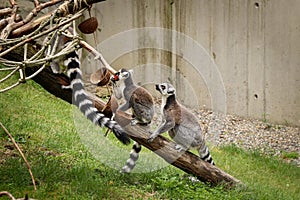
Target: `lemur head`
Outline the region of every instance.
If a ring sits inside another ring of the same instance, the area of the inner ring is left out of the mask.
[[[160,92],[163,96],[170,96],[175,94],[176,92],[176,91],[173,85],[172,85],[168,83],[163,83],[159,84],[156,84],[156,90]]]
[[[123,68],[117,72],[113,75],[112,75],[110,79],[111,79],[111,81],[115,83],[115,82],[120,80],[124,80],[132,76],[133,72],[133,70],[127,70]]]

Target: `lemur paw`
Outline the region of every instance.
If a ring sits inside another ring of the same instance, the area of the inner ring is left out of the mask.
[[[151,143],[157,136],[156,135],[152,133],[148,139],[147,140],[148,143]],[[151,133],[151,132],[150,131],[150,133]]]
[[[177,151],[178,152],[185,151],[186,148],[180,145],[181,144],[177,144],[176,143],[175,148]]]
[[[131,121],[131,126],[136,126],[138,123],[138,121],[134,119],[132,120]]]
[[[71,89],[71,86],[69,84],[68,86],[62,85],[61,88],[64,89]]]
[[[147,140],[148,143],[154,142],[152,141],[156,138],[151,138],[150,136]]]

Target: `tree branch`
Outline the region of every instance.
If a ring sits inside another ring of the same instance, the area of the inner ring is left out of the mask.
[[[28,197],[27,193],[24,198],[20,198],[16,199],[12,194],[7,191],[0,191],[0,197],[5,196],[6,196],[11,200],[34,200],[36,199],[28,198]]]
[[[55,10],[43,16],[27,24],[20,27],[19,27],[11,32],[10,37],[13,38],[19,37],[25,34],[29,33],[38,27],[42,22],[52,16],[50,14],[55,12]],[[81,2],[87,2],[83,4],[81,3],[79,8],[75,6],[74,2],[73,1],[63,6],[61,6],[57,9],[59,9],[63,10],[59,12],[60,14],[60,16],[65,16],[68,14],[73,14],[77,12],[78,12],[78,10],[89,7],[93,4],[105,1],[107,0],[87,0]]]
[[[12,12],[12,8],[2,8],[4,9],[0,9],[0,17],[3,16],[10,14]]]
[[[27,160],[25,156],[20,148],[17,144],[12,136],[2,123],[0,121],[0,125],[6,134],[8,135],[12,142],[19,152],[24,161],[26,165],[28,170],[31,177],[35,192],[37,188],[36,189],[36,185],[34,177],[32,172],[31,169],[30,165]]]
[[[67,1],[54,10],[36,20],[32,21],[37,14],[43,9],[63,2],[62,0],[54,0],[43,3],[41,3],[37,0],[33,1],[35,6],[27,16],[22,20],[19,15],[16,14],[18,9],[17,3],[13,0],[10,1],[12,8],[5,8],[0,10],[0,16],[4,16],[10,14],[12,15],[5,19],[1,19],[0,28],[1,32],[0,37],[2,39],[19,37],[30,32],[35,29],[45,20],[51,16],[51,13],[57,13],[60,17],[75,13],[82,9],[93,6],[92,4],[104,1],[106,0],[79,0]]]
[[[0,193],[0,197],[5,195],[9,198],[11,199],[9,200],[16,200],[14,196],[10,193],[6,191],[1,191]]]

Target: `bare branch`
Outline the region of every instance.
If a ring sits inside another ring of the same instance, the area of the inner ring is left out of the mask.
[[[38,7],[40,4],[41,3],[37,0],[34,0],[34,3],[35,7]]]
[[[59,24],[54,27],[47,30],[43,32],[33,36],[33,37],[25,39],[14,46],[6,50],[1,53],[0,52],[0,57],[2,57],[4,56],[13,50],[25,44],[26,43],[28,43],[49,33],[50,33],[55,30],[65,25],[82,16],[84,10],[81,10],[83,11],[77,13],[69,19]]]
[[[45,8],[56,4],[62,1],[63,0],[51,0],[53,1],[49,1],[42,4],[36,5],[36,7],[28,14],[24,20],[17,22],[16,21],[16,12],[18,7],[16,3],[13,7],[12,16],[12,18],[9,22],[5,29],[1,32],[0,38],[3,39],[9,38],[8,37],[12,31],[30,22],[41,10]]]
[[[8,135],[12,142],[19,152],[24,161],[26,165],[28,170],[31,177],[34,188],[35,192],[36,190],[36,185],[35,180],[33,174],[31,170],[31,168],[27,160],[22,151],[17,144],[12,136],[2,123],[0,121],[0,125],[6,134]]]
[[[14,0],[9,0],[11,5],[13,6],[16,5],[16,4]]]
[[[0,20],[0,30],[1,30],[7,26],[10,20],[11,22],[12,18],[13,17],[8,17],[8,18]],[[15,22],[18,22],[22,20],[22,18],[18,13],[15,18]]]
[[[59,8],[41,17],[40,18],[26,24],[21,25],[23,26],[18,27],[11,31],[10,36],[11,38],[19,37],[25,34],[30,32],[35,29],[45,20],[51,16],[51,13],[58,13],[60,17],[61,16],[65,16],[69,14],[73,14],[77,12],[82,9],[90,7],[92,4],[104,1],[106,0],[74,0],[76,1],[67,2],[59,7]],[[46,3],[43,3],[49,7],[52,1],[50,1]],[[62,1],[63,0],[52,0],[57,2],[56,3],[56,4]],[[74,2],[80,2],[76,4],[77,5],[78,4],[81,6],[75,6]]]
[[[13,30],[16,23],[15,20],[16,22],[16,18],[18,7],[18,5],[13,1],[15,0],[10,0],[10,2],[12,5],[11,18],[10,16],[7,20],[7,24],[6,26],[2,31],[0,35],[0,38],[3,39],[7,38],[12,30]]]
[[[86,42],[82,40],[80,40],[80,43],[82,46],[84,48],[94,55],[96,60],[97,59],[101,61],[100,62],[113,74],[116,73],[116,70],[110,66],[108,62],[104,59],[103,55],[99,52]]]
[[[16,200],[14,196],[10,193],[7,191],[1,191],[0,193],[0,197],[5,195],[9,197],[10,199],[11,200]]]
[[[3,16],[10,14],[12,12],[12,8],[2,8],[4,9],[0,9],[0,17]]]
[[[12,194],[7,191],[0,191],[0,197],[5,195],[8,196],[9,199],[12,200],[34,200],[36,199],[28,198],[28,197],[27,193],[24,198],[20,198],[16,199]]]

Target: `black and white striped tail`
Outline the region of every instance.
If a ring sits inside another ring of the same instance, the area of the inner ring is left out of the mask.
[[[207,146],[204,146],[203,148],[199,150],[199,154],[201,159],[213,165],[215,165],[215,164],[212,158]]]
[[[130,140],[128,136],[119,124],[115,121],[105,117],[103,113],[99,112],[94,106],[91,100],[88,99],[88,96],[84,88],[84,85],[82,79],[82,73],[80,69],[80,62],[77,53],[74,51],[67,55],[66,59],[63,64],[68,68],[67,74],[69,77],[71,82],[69,86],[64,86],[64,88],[69,88],[73,90],[73,102],[87,118],[95,124],[101,126],[101,127],[105,126],[110,129],[121,142],[125,144],[129,144]]]
[[[136,164],[136,160],[137,161],[139,157],[139,153],[141,150],[141,145],[139,143],[135,142],[134,143],[132,149],[130,153],[130,157],[126,162],[125,166],[122,168],[122,172],[126,173],[130,173],[132,171]]]

